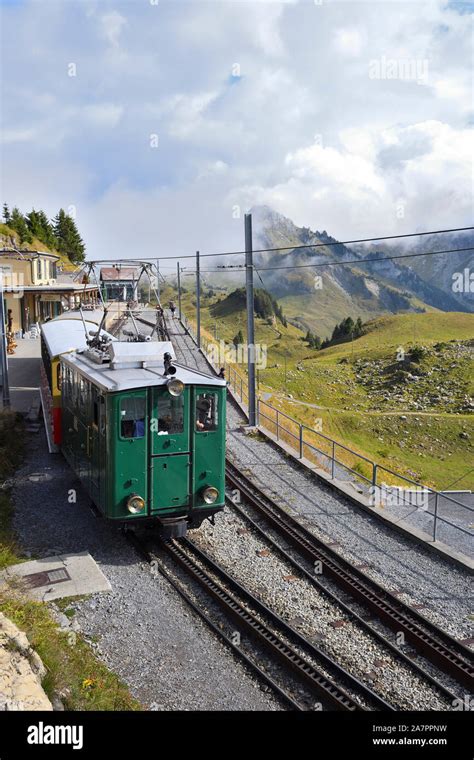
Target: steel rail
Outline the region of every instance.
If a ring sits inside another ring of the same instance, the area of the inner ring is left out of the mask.
[[[329,545],[317,537],[294,519],[269,497],[231,462],[227,460],[226,477],[231,486],[240,490],[245,499],[267,519],[287,541],[313,563],[320,562],[324,574],[333,580],[353,597],[370,609],[391,628],[397,632],[402,632],[407,640],[419,651],[451,676],[472,690],[474,681],[474,669],[470,650],[415,610],[399,600],[396,596],[375,582],[332,549]]]
[[[166,569],[161,562],[157,562],[153,554],[146,549],[132,530],[123,531],[127,539],[142,558],[149,564],[157,567],[159,572],[170,584],[180,596],[193,610],[198,616],[217,636],[227,646],[261,679],[265,682],[291,710],[304,712],[305,708],[277,684],[275,680],[239,647],[216,625],[208,614],[196,604],[192,598],[180,585]]]
[[[344,689],[310,663],[245,605],[234,596],[195,561],[186,550],[191,544],[186,539],[176,540],[161,541],[162,545],[178,564],[189,573],[224,610],[228,614],[242,626],[262,645],[271,652],[272,656],[280,660],[285,668],[289,669],[308,684],[311,689],[330,702],[336,709],[348,711],[367,710]],[[365,698],[377,704],[379,709],[391,710],[395,709],[383,700],[368,687],[344,671],[344,677],[352,682],[352,686],[363,692]],[[251,596],[237,581],[229,578],[235,591],[239,586],[238,594],[242,597]],[[268,617],[274,617],[275,624],[284,627],[286,623],[265,607]],[[207,562],[215,573],[216,564],[201,553],[201,562]],[[326,657],[332,668],[342,670],[339,665]],[[252,606],[257,606],[258,600],[252,597]],[[193,544],[192,549],[195,553],[197,549]],[[296,633],[288,626],[292,634]],[[226,572],[219,568],[221,572]]]

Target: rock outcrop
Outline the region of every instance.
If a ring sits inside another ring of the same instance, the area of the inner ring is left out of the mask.
[[[27,711],[32,710],[36,711],[41,710],[52,711],[53,707],[42,687],[41,682],[46,674],[46,670],[39,656],[31,647],[26,635],[17,628],[15,624],[8,619],[0,611],[0,710],[8,711],[13,710]]]

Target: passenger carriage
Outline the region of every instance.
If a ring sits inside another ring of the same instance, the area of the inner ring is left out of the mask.
[[[175,363],[171,342],[128,343],[113,341],[103,350],[87,349],[61,355],[62,427],[61,450],[100,512],[107,518],[128,524],[155,520],[164,536],[180,536],[223,508],[225,497],[225,417],[226,383],[220,378],[195,371]]]

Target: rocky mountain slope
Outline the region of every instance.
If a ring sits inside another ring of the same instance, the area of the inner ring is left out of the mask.
[[[289,250],[255,253],[255,263],[265,288],[280,300],[286,314],[302,326],[312,329],[322,336],[327,335],[338,320],[347,314],[365,320],[387,313],[414,312],[429,309],[448,311],[474,311],[474,300],[462,297],[453,292],[451,274],[459,268],[461,254],[450,260],[448,269],[445,256],[411,259],[407,262],[396,260],[359,263],[362,258],[386,256],[391,252],[409,252],[399,246],[345,246],[339,243],[326,232],[297,226],[289,219],[266,206],[256,206],[251,209],[253,221],[254,249],[287,246]],[[428,237],[409,248],[418,251],[440,249],[441,240],[432,240]],[[462,240],[449,240],[444,235],[442,245],[446,247],[464,247],[469,244]],[[468,266],[469,257],[464,254],[463,265]],[[352,262],[342,265],[335,263],[340,261]],[[297,248],[308,244],[316,247]],[[289,266],[300,267],[293,269],[284,269]]]

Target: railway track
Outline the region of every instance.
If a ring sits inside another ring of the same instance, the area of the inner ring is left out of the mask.
[[[398,633],[403,633],[405,641],[409,642],[417,651],[462,685],[472,690],[474,673],[472,652],[466,647],[374,581],[342,557],[328,545],[295,520],[232,463],[228,461],[226,467],[227,482],[234,489],[238,489],[241,497],[261,516],[267,521],[281,538],[320,571],[318,574],[330,579],[353,599],[367,608],[390,628]],[[387,640],[359,616],[358,620],[375,633],[399,655],[409,660],[412,667],[416,668],[451,697],[455,696],[402,653],[400,649]],[[318,588],[331,594],[315,575],[300,567]],[[351,614],[355,614],[341,598],[332,594],[333,598]],[[232,506],[248,518],[245,512],[232,501]]]
[[[160,541],[160,547],[187,576],[195,584],[216,604],[228,619],[250,638],[259,649],[263,650],[273,663],[278,662],[280,674],[278,683],[258,658],[250,656],[228,636],[213,620],[206,605],[197,604],[192,595],[170,573],[159,557],[144,544],[136,534],[127,531],[126,535],[143,558],[153,567],[159,570],[193,609],[225,643],[229,645],[278,696],[292,710],[323,709],[319,706],[323,703],[333,709],[346,711],[395,710],[392,706],[361,681],[353,676],[336,662],[296,631],[274,612],[256,598],[213,560],[187,539]],[[281,685],[286,679],[302,684],[307,698],[295,697],[291,690]],[[317,704],[314,708],[314,699],[323,700]]]

